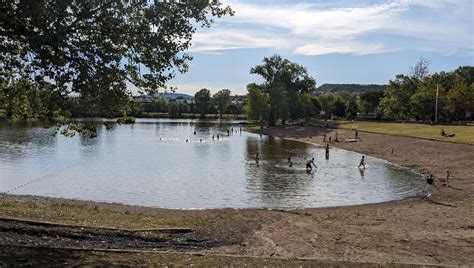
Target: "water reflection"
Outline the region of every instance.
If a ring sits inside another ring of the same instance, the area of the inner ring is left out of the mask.
[[[360,158],[359,154],[331,148],[331,158],[327,157],[323,147],[244,132],[240,132],[238,122],[187,120],[139,120],[133,125],[117,125],[112,122],[96,122],[99,133],[98,138],[89,140],[78,137],[67,138],[60,135],[52,136],[54,130],[33,124],[15,125],[0,121],[0,191],[16,194],[29,194],[103,201],[173,208],[260,207],[284,208],[347,205],[386,201],[414,195],[423,181],[413,173],[378,159],[367,157],[367,171],[356,169]],[[305,161],[314,157],[318,168],[309,174],[305,170]],[[261,164],[256,166],[254,158],[258,152]],[[227,130],[234,128],[234,132],[227,137]],[[290,156],[294,165],[290,167],[287,160]],[[221,139],[212,139],[212,135]]]

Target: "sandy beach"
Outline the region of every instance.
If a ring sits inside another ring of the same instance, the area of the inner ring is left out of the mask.
[[[282,257],[290,260],[281,265],[296,264],[298,259],[312,259],[326,263],[349,263],[467,265],[474,263],[474,161],[474,146],[463,144],[360,132],[358,142],[342,142],[347,138],[354,138],[354,132],[347,130],[316,127],[283,126],[264,130],[264,134],[323,145],[323,134],[334,137],[337,130],[339,141],[329,146],[345,149],[380,158],[417,170],[424,168],[432,171],[441,190],[436,192],[431,201],[423,198],[415,198],[378,204],[370,204],[357,206],[307,209],[288,211],[219,209],[215,210],[171,210],[40,197],[0,195],[0,238],[0,244],[5,245],[0,261],[10,251],[20,252],[17,248],[45,248],[49,247],[72,248],[80,247],[96,257],[94,250],[101,249],[171,251],[186,254],[190,252],[212,256],[226,254],[218,264],[231,263],[232,256]],[[9,220],[4,218],[22,219],[65,224],[70,226],[39,224]],[[450,187],[442,186],[440,180],[449,168],[452,175]],[[189,228],[186,232],[145,230],[151,228],[179,228]],[[122,258],[132,257],[136,253],[121,253]],[[93,227],[88,229],[76,225]]]

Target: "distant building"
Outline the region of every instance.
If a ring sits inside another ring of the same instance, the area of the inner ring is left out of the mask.
[[[235,96],[231,96],[231,103],[234,104],[238,104],[243,105],[244,102],[246,98],[246,95],[233,95]]]

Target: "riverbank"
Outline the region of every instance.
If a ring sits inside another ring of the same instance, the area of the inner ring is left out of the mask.
[[[329,264],[337,266],[356,265],[371,263],[433,264],[441,265],[474,263],[474,213],[472,160],[474,156],[474,146],[413,138],[359,132],[360,141],[353,143],[336,142],[331,146],[355,151],[385,159],[414,169],[429,168],[437,178],[442,177],[446,169],[450,169],[453,175],[450,188],[444,188],[433,197],[433,202],[418,198],[385,203],[346,207],[308,209],[288,211],[218,209],[214,210],[173,210],[27,196],[0,195],[0,217],[16,218],[72,225],[68,226],[36,224],[5,219],[0,220],[0,244],[12,247],[2,246],[0,260],[14,251],[19,259],[39,252],[46,247],[61,247],[49,261],[62,257],[67,260],[66,254],[73,253],[75,264],[92,260],[104,264],[119,264],[115,258],[119,258],[129,265],[143,263],[136,253],[124,252],[119,254],[93,251],[100,249],[113,249],[179,252],[181,258],[187,258],[192,262],[199,263],[189,252],[201,254],[217,266],[248,262],[239,256],[251,256],[266,257],[247,261],[253,266],[274,265],[306,265],[297,258],[317,259],[313,264]],[[290,126],[265,129],[264,134],[321,144],[323,132],[334,137],[336,130],[340,139],[354,136],[350,130]],[[146,258],[150,263],[168,255],[159,253],[146,253]],[[84,248],[80,254],[67,248]],[[227,256],[212,261],[214,254]],[[177,228],[191,230],[184,232],[172,232]],[[286,258],[282,262],[272,257]],[[106,229],[118,228],[127,230]],[[93,227],[86,228],[77,225]]]

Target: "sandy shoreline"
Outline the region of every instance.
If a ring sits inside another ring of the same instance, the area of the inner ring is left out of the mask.
[[[84,225],[124,228],[168,227],[184,227],[193,229],[193,233],[176,235],[157,235],[153,238],[163,242],[157,249],[184,252],[190,251],[206,253],[272,257],[305,258],[333,261],[389,263],[461,264],[468,265],[474,263],[474,173],[472,160],[474,156],[474,145],[469,145],[359,132],[361,142],[351,143],[339,142],[330,145],[335,147],[374,156],[416,170],[427,167],[439,179],[448,168],[452,173],[451,188],[442,187],[431,202],[418,198],[374,204],[339,207],[301,209],[289,212],[260,209],[175,210],[37,197],[0,195],[0,217],[12,217]],[[108,235],[114,238],[114,233],[105,235],[99,230],[94,230],[91,237],[69,238],[67,234],[78,230],[43,227],[43,229],[25,225],[18,230],[17,226],[0,220],[0,245],[60,245],[66,248],[79,242],[92,247],[135,249],[152,249],[157,243],[150,243],[149,237],[135,236],[129,237],[120,235],[121,241],[107,241]],[[318,144],[322,144],[322,133],[333,136],[337,130],[340,140],[354,136],[350,130],[289,126],[263,130],[264,134]],[[46,239],[40,237],[46,232],[52,234]]]

